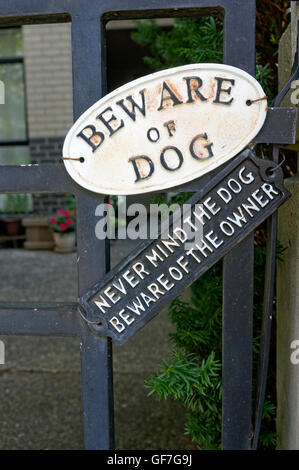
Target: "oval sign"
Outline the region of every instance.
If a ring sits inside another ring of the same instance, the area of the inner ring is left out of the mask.
[[[65,167],[72,178],[79,184],[89,190],[103,194],[126,195],[161,190],[179,185],[199,177],[221,165],[243,150],[259,132],[264,123],[267,112],[267,103],[264,91],[258,82],[250,75],[238,68],[220,64],[197,64],[173,68],[152,74],[128,83],[107,95],[92,106],[78,119],[67,134],[63,149]]]

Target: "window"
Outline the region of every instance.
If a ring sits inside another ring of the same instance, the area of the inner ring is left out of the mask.
[[[0,165],[16,165],[29,163],[30,159],[27,131],[25,95],[25,85],[22,36],[22,28],[0,28],[0,92],[2,91],[0,98]],[[0,213],[5,207],[6,195],[0,195]]]
[[[26,118],[25,93],[25,84],[23,54],[22,33],[21,28],[0,28],[0,79],[4,86],[4,103],[0,105],[0,165],[6,165],[23,164],[29,162],[29,153]]]

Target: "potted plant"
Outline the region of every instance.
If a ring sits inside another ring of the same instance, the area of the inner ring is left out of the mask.
[[[14,236],[18,235],[21,231],[21,219],[20,215],[28,212],[30,207],[30,195],[26,194],[8,194],[5,201],[4,208],[4,212],[6,216],[3,220],[5,227],[5,231],[7,235]]]
[[[59,209],[56,216],[49,220],[49,226],[53,234],[55,246],[54,251],[61,253],[68,253],[74,251],[76,243],[76,210],[69,210]]]

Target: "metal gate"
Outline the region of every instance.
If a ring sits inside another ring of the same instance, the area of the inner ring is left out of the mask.
[[[72,33],[73,98],[75,119],[105,93],[105,24],[108,20],[206,15],[216,13],[224,16],[225,31],[224,46],[224,62],[255,75],[255,0],[31,0],[0,0],[0,26],[66,22],[71,22]],[[0,303],[0,334],[75,336],[80,337],[81,347],[85,449],[112,449],[114,445],[112,352],[111,340],[98,335],[83,321],[78,312],[76,303],[25,303]],[[252,332],[253,310],[253,233],[248,238],[230,252],[224,260],[223,311],[223,421],[222,440],[224,449],[247,449],[251,448],[252,422]],[[68,175],[61,164],[12,167],[6,166],[0,167],[0,193],[55,193],[68,192],[75,195],[77,204],[78,295],[82,295],[109,270],[109,246],[107,241],[98,240],[93,231],[95,208],[105,199],[76,185]],[[292,143],[294,135],[295,110],[269,108],[267,121],[254,143]],[[183,186],[182,191],[193,191],[209,176]]]

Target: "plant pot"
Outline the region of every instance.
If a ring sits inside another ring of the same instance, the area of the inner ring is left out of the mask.
[[[63,233],[59,233],[55,232],[53,233],[55,245],[54,251],[58,253],[69,253],[74,251],[75,250],[76,238],[76,234],[75,232]]]
[[[53,250],[54,244],[53,235],[48,226],[48,223],[46,218],[34,216],[35,217],[27,217],[22,219],[22,224],[25,228],[26,240],[24,244],[24,248],[28,250]]]
[[[20,234],[21,230],[21,219],[17,218],[7,218],[3,220],[5,225],[5,233],[10,236],[16,236]]]

